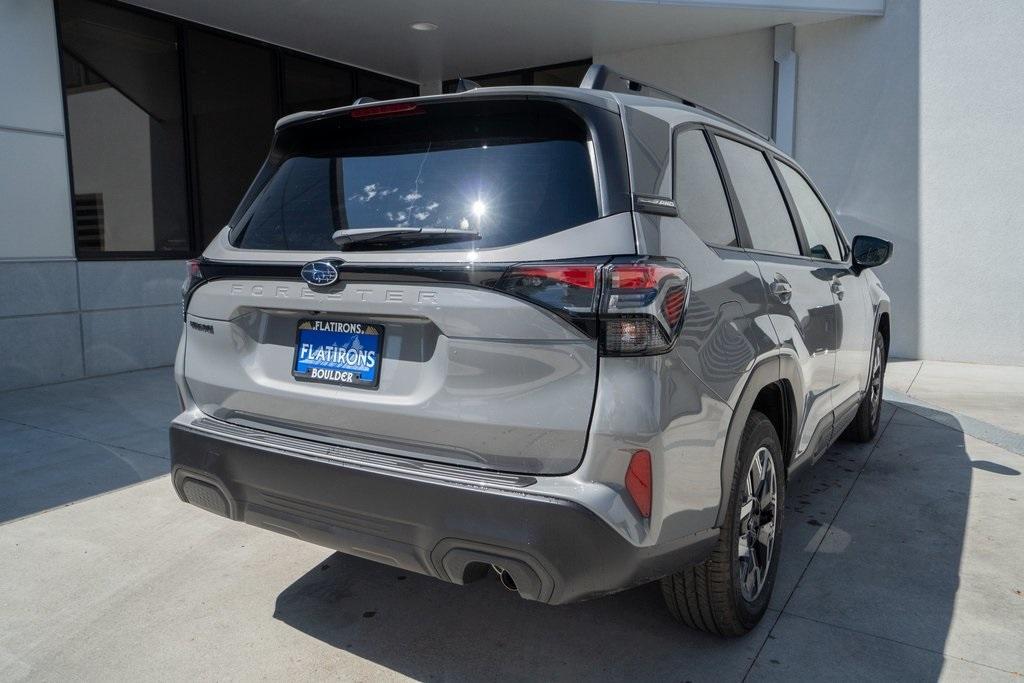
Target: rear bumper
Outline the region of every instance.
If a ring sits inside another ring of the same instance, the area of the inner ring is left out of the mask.
[[[227,517],[361,557],[461,584],[481,576],[493,563],[510,571],[522,597],[550,603],[566,603],[620,590],[664,576],[706,558],[716,539],[713,530],[690,536],[671,545],[635,546],[585,507],[574,502],[530,493],[528,486],[517,490],[405,475],[313,455],[308,458],[267,445],[245,443],[174,423],[170,431],[173,485],[182,500]]]

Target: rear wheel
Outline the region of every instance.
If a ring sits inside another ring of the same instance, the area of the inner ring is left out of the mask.
[[[879,429],[886,360],[885,340],[881,333],[876,331],[874,338],[869,369],[869,380],[867,390],[862,400],[855,418],[843,434],[844,438],[863,443],[873,440]]]
[[[779,438],[773,425],[761,412],[753,411],[749,417],[741,439],[727,515],[711,557],[703,563],[662,579],[661,585],[666,604],[674,617],[693,628],[728,636],[743,635],[758,623],[767,608],[774,585],[781,545],[782,513],[784,506],[785,478]]]

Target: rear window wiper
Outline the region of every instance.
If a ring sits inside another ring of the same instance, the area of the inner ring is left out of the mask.
[[[379,227],[340,229],[334,232],[332,236],[333,241],[342,248],[350,244],[365,242],[383,243],[394,242],[398,243],[407,242],[432,241],[458,241],[479,239],[483,236],[478,231],[445,227],[415,227],[395,226],[393,227]]]

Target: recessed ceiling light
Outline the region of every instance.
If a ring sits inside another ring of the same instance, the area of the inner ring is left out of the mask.
[[[423,22],[415,22],[410,24],[410,28],[417,31],[433,31],[439,28],[435,23],[421,21]]]

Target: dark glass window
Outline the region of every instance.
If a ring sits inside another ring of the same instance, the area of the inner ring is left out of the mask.
[[[348,106],[360,94],[382,99],[417,96],[419,86],[351,67],[296,54],[244,38],[212,33],[185,21],[96,0],[56,0],[60,25],[62,77],[66,102],[74,200],[76,251],[81,258],[111,258],[122,255],[176,258],[199,253],[230,218],[267,154],[278,116],[291,112]]]
[[[707,243],[726,246],[735,246],[737,242],[732,216],[720,174],[703,131],[692,129],[681,132],[675,139],[675,152],[674,195],[681,218]]]
[[[841,260],[843,255],[830,215],[814,191],[800,173],[785,163],[780,163],[778,166],[800,218],[809,247],[809,255],[818,258]]]
[[[378,100],[396,99],[417,96],[418,88],[414,86],[368,72],[358,71],[356,75],[356,97],[368,96]]]
[[[351,69],[291,55],[285,55],[282,61],[284,80],[283,107],[286,114],[302,111],[315,111],[350,105],[354,99],[354,73]]]
[[[533,70],[533,79],[532,84],[538,86],[553,86],[578,87],[583,77],[590,65],[590,60],[566,65],[540,68]]]
[[[598,218],[598,208],[585,124],[567,109],[552,102],[512,102],[437,104],[414,116],[364,120],[341,117],[294,127],[281,140],[281,146],[292,151],[239,221],[237,245],[246,248],[309,250],[335,250],[332,235],[336,229],[397,226],[442,227],[479,231],[483,237],[473,242],[478,248],[496,247],[534,239]],[[414,248],[443,249],[451,245],[431,244]]]
[[[266,156],[278,116],[274,54],[269,49],[197,30],[190,30],[187,37],[191,111],[197,183],[200,232],[204,246],[227,223],[244,192]]]
[[[800,250],[793,224],[780,189],[768,161],[763,152],[753,147],[722,137],[717,137],[727,171],[738,199],[752,243],[751,247],[757,250],[799,255]]]
[[[75,200],[75,230],[79,252],[84,255],[111,252],[158,252],[183,254],[189,250],[189,226],[186,187],[186,167],[176,32],[174,24],[117,8],[81,0],[64,0],[61,4],[62,65],[67,108]]]
[[[484,87],[491,87],[525,85],[577,87],[592,62],[588,59],[579,61],[483,75],[471,76],[467,78]],[[453,93],[458,79],[446,80],[441,86],[444,93]]]

